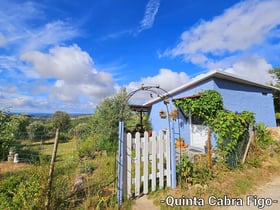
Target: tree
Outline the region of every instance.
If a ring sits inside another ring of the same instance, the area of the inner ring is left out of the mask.
[[[35,141],[43,141],[45,137],[44,134],[45,136],[45,127],[43,122],[39,120],[37,120],[28,125],[26,129],[27,129],[28,135],[30,140]]]
[[[94,112],[93,119],[92,130],[94,134],[98,134],[98,137],[102,139],[104,149],[112,150],[116,149],[118,141],[118,124],[121,119],[125,121],[128,119],[131,113],[128,104],[126,100],[127,96],[127,93],[125,89],[121,89],[121,91],[113,97],[107,98],[103,101],[101,105],[96,107],[95,114]]]
[[[8,153],[9,148],[13,146],[16,140],[20,139],[21,134],[28,120],[28,118],[22,115],[13,115],[8,113],[4,111],[0,111],[0,155],[1,155],[0,159],[5,159]]]
[[[55,128],[59,128],[61,132],[66,132],[70,125],[70,117],[68,113],[61,111],[56,111],[52,117],[51,120]]]
[[[274,68],[269,71],[269,72],[272,76],[276,83],[272,85],[276,86],[274,87],[280,88],[280,67],[274,67]],[[280,112],[280,91],[274,90],[273,91],[274,102],[275,112],[278,113]]]

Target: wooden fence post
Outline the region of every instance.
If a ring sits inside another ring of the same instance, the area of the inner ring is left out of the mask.
[[[252,138],[254,137],[253,134],[254,136],[253,132],[252,132],[249,138],[246,149],[244,153],[243,158],[241,162],[243,165],[245,162],[246,158],[249,151],[250,145],[252,142]]]
[[[56,157],[57,150],[58,146],[59,138],[59,129],[57,128],[56,132],[54,145],[50,167],[49,175],[47,187],[47,195],[45,204],[46,210],[50,210],[51,208],[50,209],[51,192],[53,177],[54,165]]]

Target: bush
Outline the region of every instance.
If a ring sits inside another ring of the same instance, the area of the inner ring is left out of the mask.
[[[177,176],[178,180],[182,181],[183,182],[187,182],[188,180],[188,179],[192,178],[193,170],[193,165],[189,159],[190,158],[186,155],[183,155],[180,160],[179,164],[176,168]]]
[[[267,128],[264,123],[260,123],[256,125],[257,139],[257,145],[262,148],[266,148],[270,145],[274,144],[275,142],[269,135],[267,129]]]
[[[84,156],[92,158],[96,157],[95,156],[96,151],[100,151],[101,150],[102,142],[100,138],[96,135],[89,137],[86,140],[82,141],[81,142],[79,146],[79,150],[78,152],[80,157],[84,157]]]
[[[47,179],[46,174],[49,174],[43,168],[34,166],[25,171],[12,175],[1,182],[0,189],[0,209],[11,209],[15,210],[20,209],[44,209],[44,187]]]

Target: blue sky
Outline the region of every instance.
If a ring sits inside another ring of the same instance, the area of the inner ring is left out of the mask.
[[[264,83],[272,81],[267,70],[280,65],[280,0],[247,0],[243,1],[231,0],[195,0],[176,0],[172,1],[164,0],[106,0],[98,1],[82,0],[78,1],[52,0],[31,1],[17,0],[12,1],[0,0],[0,109],[7,109],[11,111],[30,112],[53,112],[59,110],[82,113],[92,113],[95,107],[105,98],[114,94],[122,87],[126,87],[128,91],[136,90],[141,84],[150,85],[158,84],[167,91],[179,86],[202,74],[215,69],[226,71]],[[151,99],[146,95],[135,96],[139,102]]]

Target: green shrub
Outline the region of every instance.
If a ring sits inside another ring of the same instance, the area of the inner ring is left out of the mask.
[[[257,139],[257,145],[262,148],[266,148],[270,145],[274,144],[275,142],[269,135],[267,129],[267,128],[264,123],[260,123],[256,125]]]
[[[93,158],[95,157],[96,151],[100,151],[101,150],[102,142],[100,138],[96,135],[89,137],[86,140],[82,141],[81,142],[79,146],[79,150],[78,152],[80,157],[84,157],[84,156],[88,157]]]
[[[192,175],[193,179],[193,183],[200,184],[204,184],[213,177],[212,173],[206,162],[201,162],[193,165],[193,173]]]
[[[192,178],[193,170],[193,165],[189,159],[190,158],[186,155],[183,155],[181,158],[179,163],[177,167],[176,168],[177,176],[178,180],[183,181],[181,182],[185,182],[189,179]]]
[[[45,197],[44,194],[45,184],[47,179],[46,174],[48,174],[44,168],[40,167],[34,167],[36,166],[28,168],[30,169],[21,172],[17,174],[14,174],[2,181],[0,187],[0,209],[10,209],[14,210],[21,209],[44,209],[44,201]]]

